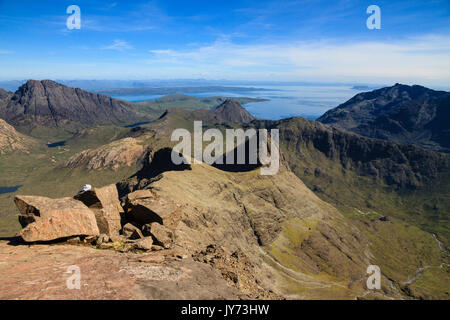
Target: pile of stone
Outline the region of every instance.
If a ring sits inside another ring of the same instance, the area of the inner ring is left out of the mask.
[[[99,248],[119,248],[125,251],[137,249],[142,250],[160,250],[170,248],[174,240],[174,231],[180,219],[181,213],[180,207],[170,201],[161,198],[150,190],[138,190],[125,196],[122,207],[115,184],[99,188],[94,188],[78,194],[72,198],[68,197],[58,199],[36,196],[15,196],[15,203],[20,212],[19,221],[23,228],[18,235],[26,242],[30,243],[54,241],[85,242],[95,243]]]

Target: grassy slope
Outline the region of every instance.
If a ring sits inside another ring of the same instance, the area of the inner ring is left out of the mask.
[[[440,250],[437,242],[430,233],[437,234],[441,242],[448,248],[450,241],[450,234],[448,218],[450,206],[449,174],[442,171],[431,184],[413,190],[403,189],[397,190],[377,179],[360,175],[350,169],[345,169],[339,161],[331,159],[310,144],[304,143],[298,146],[297,141],[281,141],[281,149],[295,174],[322,199],[334,205],[371,240],[370,248],[374,255],[372,263],[380,266],[382,273],[395,282],[396,287],[406,293],[417,298],[448,298],[448,268],[436,268],[443,263],[449,263],[448,256]],[[413,277],[418,269],[426,265],[433,266],[425,271],[416,281],[408,285],[402,283]],[[383,222],[378,219],[384,216],[390,217],[388,222]]]
[[[307,146],[303,147],[301,156],[289,146],[282,144],[282,150],[286,153],[293,171],[320,197],[326,201],[335,205],[350,218],[362,219],[362,217],[370,219],[386,216],[393,216],[399,219],[413,224],[429,232],[438,234],[440,239],[448,247],[450,239],[448,216],[450,209],[450,202],[448,190],[448,176],[442,176],[432,185],[416,190],[406,190],[398,191],[378,180],[368,177],[361,176],[350,170],[344,169],[339,162],[331,160],[316,150]],[[320,168],[320,173],[315,173],[315,168]]]
[[[357,219],[363,218],[372,219],[384,216],[390,216],[417,226],[426,231],[437,234],[439,238],[447,247],[450,243],[450,234],[448,218],[450,211],[450,186],[448,182],[450,178],[450,172],[439,172],[436,178],[415,189],[404,187],[400,188],[386,184],[383,180],[367,175],[360,175],[350,166],[344,167],[339,159],[339,155],[331,157],[322,152],[308,140],[309,131],[305,127],[312,123],[295,118],[282,123],[280,128],[291,132],[292,136],[280,141],[281,149],[294,173],[303,180],[306,185],[324,200],[334,205],[350,218]],[[302,136],[302,140],[296,138]],[[301,129],[306,132],[300,133]]]

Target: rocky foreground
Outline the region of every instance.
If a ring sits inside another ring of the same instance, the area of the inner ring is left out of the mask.
[[[161,149],[150,156],[150,160],[133,176],[117,184],[89,190],[70,198],[53,199],[33,196],[16,196],[15,201],[20,213],[19,220],[23,228],[18,237],[0,242],[0,298],[7,299],[279,299],[305,299],[403,298],[403,294],[391,280],[383,276],[381,291],[366,290],[366,269],[374,259],[369,240],[359,229],[347,221],[337,209],[320,199],[295,176],[283,160],[280,170],[275,176],[261,176],[258,169],[245,172],[229,172],[204,164],[176,168],[163,165],[169,163],[171,149]],[[79,266],[81,274],[81,289],[67,289],[66,280],[72,275],[66,273],[68,266]]]
[[[186,208],[189,204],[177,204],[156,186],[128,193],[120,201],[116,185],[109,185],[84,192],[71,197],[57,199],[35,196],[16,196],[15,203],[20,212],[19,221],[23,228],[17,237],[0,242],[1,263],[0,268],[0,299],[221,299],[282,298],[277,294],[258,285],[253,266],[243,252],[236,247],[232,251],[213,243],[211,238],[198,232],[190,236],[188,224],[199,224],[198,218],[183,221],[192,210],[198,211],[199,207]],[[66,271],[70,265],[79,266],[82,278],[80,291],[67,289],[66,280],[70,275]],[[222,225],[221,232],[232,226]],[[219,171],[211,167],[209,170]]]
[[[19,245],[13,242],[0,241],[0,284],[0,299],[236,299],[248,297],[235,288],[229,285],[219,272],[210,265],[196,261],[192,257],[188,257],[176,250],[167,250],[149,253],[121,253],[111,250],[99,250],[94,247],[81,244],[75,245],[65,244],[51,245],[47,244]],[[81,272],[81,289],[68,289],[66,282],[71,275],[66,269],[73,264],[79,267]]]

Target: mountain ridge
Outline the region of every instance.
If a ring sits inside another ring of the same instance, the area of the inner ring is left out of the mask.
[[[450,130],[444,125],[450,123],[450,92],[433,90],[419,85],[410,86],[396,83],[393,87],[387,87],[367,92],[359,93],[346,102],[328,111],[316,120],[318,121],[339,128],[352,131],[364,136],[391,141],[404,144],[415,144],[436,151],[450,153]]]

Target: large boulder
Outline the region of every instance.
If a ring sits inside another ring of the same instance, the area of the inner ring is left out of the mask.
[[[122,230],[122,232],[123,236],[129,239],[135,240],[136,239],[144,238],[144,236],[139,228],[130,223],[126,223],[128,224],[125,224]]]
[[[112,240],[116,240],[118,238],[121,227],[121,214],[123,214],[123,209],[120,204],[118,193],[116,186],[113,184],[100,188],[94,188],[77,195],[73,198],[82,202],[94,212],[97,223],[100,233],[108,235]]]
[[[125,216],[127,220],[142,226],[148,224],[155,222],[173,229],[181,218],[181,210],[180,206],[170,200],[161,197],[149,190],[138,190],[127,195],[126,202],[126,214]]]
[[[88,236],[93,235],[98,235],[99,231],[94,213],[83,203],[72,198],[67,198],[53,199],[45,197],[35,196],[16,196],[14,200],[16,205],[20,211],[19,220],[23,228],[19,234],[26,242],[47,241],[74,236],[79,236],[84,235]]]
[[[148,225],[144,226],[149,229],[150,234],[154,244],[165,248],[169,248],[171,245],[173,241],[174,235],[172,231],[168,228],[156,222],[155,222]]]

